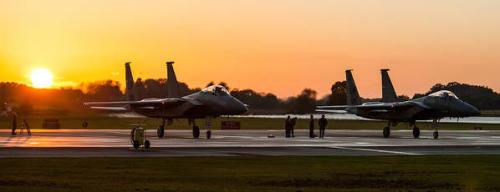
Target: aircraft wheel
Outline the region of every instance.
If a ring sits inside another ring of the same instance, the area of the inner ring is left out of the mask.
[[[163,138],[164,136],[164,128],[160,127],[157,129],[157,135],[159,138]]]
[[[420,134],[420,129],[419,128],[415,126],[413,129],[413,134],[414,138],[419,138]]]
[[[133,143],[133,147],[136,149],[140,148],[138,147],[140,146],[138,141],[134,140]]]
[[[150,146],[150,141],[148,140],[146,140],[144,144],[144,146],[146,149],[150,149],[151,145]]]
[[[206,138],[209,139],[211,139],[211,131],[209,130],[207,130],[206,134]]]
[[[388,138],[390,135],[390,128],[388,127],[384,127],[383,132],[383,136],[384,138]]]
[[[434,131],[433,136],[434,139],[438,139],[439,138],[439,134],[438,131]]]
[[[200,135],[200,131],[198,126],[193,126],[193,131],[192,129],[193,137],[194,139],[198,139]]]

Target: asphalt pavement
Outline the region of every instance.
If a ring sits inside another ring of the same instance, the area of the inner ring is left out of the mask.
[[[9,130],[3,128],[0,132],[0,158],[17,157],[115,157],[184,156],[229,156],[252,155],[277,156],[311,156],[324,155],[328,156],[347,155],[355,156],[370,155],[458,155],[481,154],[500,154],[500,131],[494,130],[472,130],[462,131],[446,130],[440,131],[440,139],[432,139],[432,131],[423,130],[419,139],[414,139],[410,130],[392,130],[390,138],[382,138],[380,130],[327,130],[327,136],[323,139],[308,137],[308,130],[296,130],[296,138],[284,138],[282,130],[213,130],[211,139],[203,138],[205,131],[202,131],[202,138],[193,140],[191,130],[166,130],[166,138],[157,139],[155,130],[148,130],[147,134],[153,149],[145,150],[132,150],[129,138],[130,130],[55,129],[56,130],[36,129],[32,130],[32,136],[23,135],[11,136]]]

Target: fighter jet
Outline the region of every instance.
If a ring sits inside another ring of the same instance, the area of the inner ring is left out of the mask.
[[[383,130],[383,137],[388,138],[390,135],[390,130],[391,126],[395,126],[400,122],[408,122],[413,129],[413,137],[417,139],[420,135],[420,130],[416,125],[416,120],[432,120],[432,126],[434,130],[433,136],[436,140],[439,136],[438,129],[438,124],[440,119],[446,117],[454,117],[459,118],[479,115],[480,111],[475,107],[459,99],[455,94],[450,91],[444,90],[436,92],[420,98],[399,102],[391,102],[396,98],[395,93],[386,70],[382,70],[383,94],[383,102],[374,102],[362,103],[352,75],[351,70],[346,70],[347,90],[347,105],[341,106],[317,106],[317,111],[322,112],[334,112],[341,110],[365,118],[383,120],[388,120],[388,125]]]
[[[180,97],[177,79],[173,67],[174,62],[167,62],[167,80],[168,98],[147,98],[136,101],[134,89],[134,81],[129,62],[125,64],[126,82],[126,93],[127,101],[101,102],[89,102],[83,103],[93,109],[120,111],[131,111],[149,117],[162,119],[161,124],[157,130],[157,136],[160,138],[164,137],[165,123],[169,125],[173,123],[173,119],[186,118],[193,127],[193,135],[196,139],[199,134],[199,130],[195,123],[195,119],[202,118],[207,119],[206,123],[207,131],[207,138],[211,138],[209,134],[212,119],[222,115],[236,115],[245,113],[248,110],[246,105],[231,95],[226,88],[220,85],[216,85],[210,86],[198,92],[186,96]]]

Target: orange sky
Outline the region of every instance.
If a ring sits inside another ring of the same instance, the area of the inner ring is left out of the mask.
[[[305,87],[313,88],[323,95],[328,93],[331,83],[344,79],[344,69],[353,68],[361,96],[377,98],[380,94],[380,68],[391,68],[391,76],[398,93],[412,95],[416,92],[426,92],[433,84],[454,81],[484,85],[500,91],[500,1],[423,0],[419,1],[381,0],[340,1],[328,0],[216,0],[212,1],[200,0],[157,1],[121,0],[112,1],[64,0],[0,0],[0,81],[30,82],[28,75],[33,67],[47,67],[54,73],[56,84],[61,85],[107,79],[123,80],[123,63],[130,60],[136,77],[151,78],[165,77],[164,61],[174,59],[178,79],[196,87],[204,86],[209,81],[226,81],[231,87],[252,88],[259,91],[272,92],[284,97],[297,94]]]

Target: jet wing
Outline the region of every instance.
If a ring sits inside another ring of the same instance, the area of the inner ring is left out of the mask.
[[[126,107],[104,107],[93,106],[89,107],[92,109],[101,110],[113,111],[122,112],[128,111]]]
[[[357,105],[336,105],[334,106],[318,106],[316,107],[316,111],[323,110],[344,110],[350,107],[355,106]]]
[[[157,107],[157,106],[162,105],[166,106],[180,104],[181,104],[187,101],[186,100],[181,98],[167,98],[163,99],[148,99],[137,101],[124,101],[102,102],[85,102],[84,105],[88,106],[92,109],[104,110],[115,111],[126,111],[129,109],[128,106],[132,106],[145,109]]]
[[[150,105],[165,104],[176,103],[180,101],[184,101],[183,99],[177,98],[167,98],[165,99],[151,99],[136,101],[123,101],[103,102],[85,102],[84,105],[91,106],[100,106],[127,105]]]
[[[193,99],[177,98],[165,98],[163,99],[146,99],[138,101],[125,101],[103,102],[87,102],[83,104],[93,109],[111,111],[118,111],[122,112],[129,111],[132,107],[136,110],[145,110],[147,111],[152,110],[156,110],[162,108],[167,109],[166,113],[173,116],[177,116],[181,115],[186,111],[187,111],[193,107],[204,105],[198,101]]]
[[[314,111],[319,112],[331,113],[340,114],[345,114],[348,112],[344,110],[328,109],[317,109]]]
[[[331,106],[317,106],[317,110],[315,111],[323,111],[328,112],[328,110],[342,110],[354,109],[370,111],[378,112],[376,111],[383,112],[404,109],[412,107],[428,108],[428,107],[421,103],[412,101],[404,101],[406,102],[385,103],[366,104],[360,105],[353,105]]]

